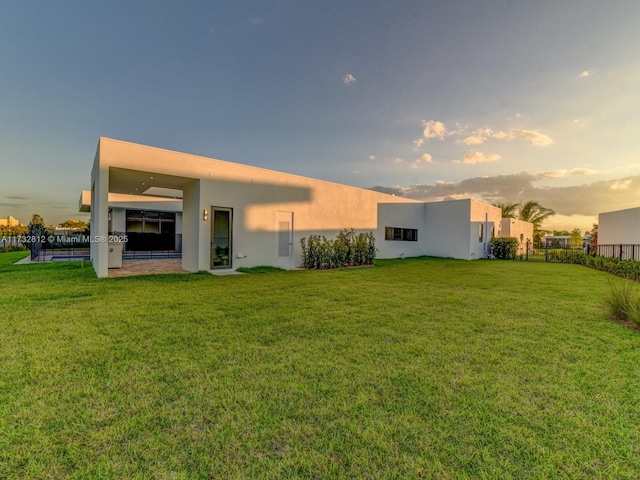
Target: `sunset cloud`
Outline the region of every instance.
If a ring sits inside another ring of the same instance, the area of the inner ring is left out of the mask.
[[[585,168],[575,168],[569,171],[570,175],[579,176],[596,175],[598,172],[594,170]]]
[[[496,139],[512,139],[515,135],[513,131],[494,130],[489,127],[482,127],[484,128],[477,129],[471,132],[471,134],[463,140],[463,143],[467,145],[476,145],[484,143],[487,139],[491,138]]]
[[[539,174],[540,177],[551,178],[560,178],[565,177],[568,173],[566,169],[560,169],[556,170],[546,171]]]
[[[475,164],[481,163],[496,162],[500,160],[502,156],[495,154],[491,154],[487,155],[480,152],[474,151],[464,156],[462,160],[454,160],[453,163],[459,164],[461,163],[470,165]]]
[[[413,169],[418,169],[421,165],[426,164],[430,164],[434,163],[431,155],[427,153],[424,153],[409,166]]]
[[[447,130],[445,126],[442,122],[432,120],[428,122],[423,121],[423,128],[424,126],[423,135],[426,138],[435,138],[444,139],[445,135],[447,134]]]
[[[592,76],[593,73],[592,72],[588,70],[585,70],[578,75],[582,78],[584,78]]]
[[[552,139],[547,135],[541,133],[536,130],[516,130],[515,132],[522,138],[530,142],[535,146],[544,147],[548,146],[554,143]]]
[[[413,185],[406,187],[376,187],[372,189],[423,201],[437,201],[456,198],[477,198],[490,203],[499,202],[517,202],[531,200],[536,200],[546,207],[554,209],[558,215],[573,215],[594,216],[605,211],[611,211],[635,207],[640,193],[640,176],[627,177],[619,179],[595,182],[578,185],[553,187],[536,185],[541,176],[523,172],[518,174],[476,177],[463,180],[459,182],[449,182],[439,181],[432,185]]]

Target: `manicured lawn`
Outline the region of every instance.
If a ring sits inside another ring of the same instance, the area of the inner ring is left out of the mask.
[[[379,262],[376,267],[331,271],[272,272],[224,277],[196,274],[97,280],[87,263],[13,266],[9,263],[24,254],[0,254],[0,478],[471,478],[636,478],[640,473],[640,334],[607,320],[602,301],[609,290],[610,275],[575,265],[490,261],[471,262],[426,258]]]

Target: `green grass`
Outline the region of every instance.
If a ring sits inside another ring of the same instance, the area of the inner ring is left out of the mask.
[[[0,254],[0,478],[438,478],[636,478],[640,469],[640,335],[608,320],[602,300],[609,292],[608,274],[575,265],[493,261],[472,262],[427,258],[377,262],[376,267],[330,271],[299,271],[217,277],[209,275],[163,275],[97,280],[87,262],[15,266],[9,264],[25,253]]]

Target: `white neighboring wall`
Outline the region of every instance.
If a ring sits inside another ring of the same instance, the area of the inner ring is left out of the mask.
[[[532,242],[534,237],[533,234],[533,225],[532,223],[513,218],[503,218],[501,222],[501,237],[512,237],[518,239],[518,254],[522,254],[526,253],[526,249],[527,241]]]
[[[492,236],[500,236],[501,224],[501,209],[474,199],[465,199],[461,200],[450,200],[425,204],[426,216],[426,240],[425,254],[430,256],[449,257],[464,259],[474,259],[485,258]]]
[[[603,213],[599,213],[598,226],[598,245],[636,244],[640,244],[640,207]]]
[[[407,204],[400,204],[380,203],[378,206],[378,212],[377,229],[375,230],[376,244],[378,251],[377,257],[382,258],[411,257],[425,255],[427,232],[427,227],[425,221],[425,203]],[[385,233],[387,227],[393,228],[412,229],[417,230],[417,241],[399,240],[387,240]]]

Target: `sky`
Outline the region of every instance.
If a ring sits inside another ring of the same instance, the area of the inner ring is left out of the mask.
[[[590,230],[600,212],[640,207],[640,1],[571,0],[405,1],[166,1],[28,1],[0,2],[0,218],[12,215],[26,224],[35,213],[54,225],[70,218],[88,219],[77,210],[80,191],[89,188],[91,167],[98,140],[102,136],[378,190],[427,201],[474,197],[491,203],[535,200],[558,213],[543,228]]]

